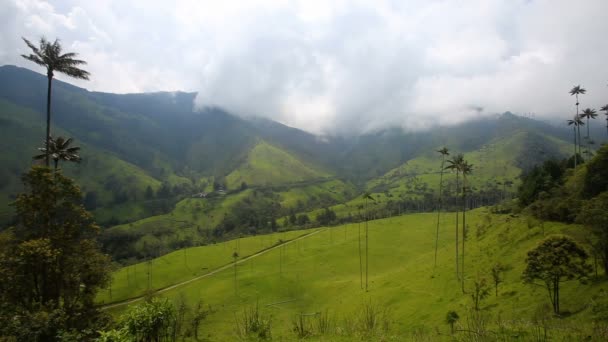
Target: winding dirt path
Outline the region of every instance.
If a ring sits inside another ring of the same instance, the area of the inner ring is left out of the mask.
[[[233,267],[235,263],[229,263],[205,274],[201,275],[179,283],[150,292],[149,294],[154,295],[163,293],[188,284],[204,278],[210,277],[220,272]],[[237,264],[240,264],[249,260],[267,253],[273,250],[311,236],[315,235],[324,231],[329,228],[324,228],[298,237],[280,244],[255,253],[238,261]],[[101,306],[101,310],[106,310],[131,304],[142,300],[146,295],[141,295],[136,297],[118,302]]]

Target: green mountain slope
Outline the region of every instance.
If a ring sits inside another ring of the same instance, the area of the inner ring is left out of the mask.
[[[498,261],[508,268],[497,291],[490,285],[491,295],[480,303],[486,329],[509,340],[515,336],[524,340],[532,340],[538,327],[538,316],[550,302],[543,287],[524,284],[521,280],[527,252],[543,239],[543,234],[566,233],[582,239],[580,226],[546,222],[543,227],[530,222],[529,218],[489,214],[484,208],[470,212],[467,217],[471,229],[465,262],[465,284],[467,293],[463,294],[454,271],[453,230],[453,217],[450,213],[443,216],[440,233],[440,245],[437,267],[433,269],[435,214],[415,214],[369,222],[369,291],[362,290],[359,269],[357,224],[331,228],[240,263],[237,268],[238,295],[235,294],[234,267],[158,294],[172,301],[185,300],[192,303],[200,299],[215,309],[203,325],[209,341],[236,340],[234,316],[258,304],[261,314],[272,319],[272,335],[274,339],[297,340],[292,328],[293,316],[327,311],[333,327],[326,333],[315,337],[321,340],[352,340],[350,322],[358,320],[367,303],[387,313],[387,331],[378,328],[374,340],[452,340],[445,319],[447,311],[456,310],[461,318],[458,327],[466,330],[474,313],[472,295],[475,280],[484,278],[492,285],[491,269]],[[173,274],[172,282],[163,277],[153,277],[153,288],[158,289],[203,273],[198,270],[209,265],[208,259],[195,256],[212,253],[214,265],[231,265],[231,252],[240,250],[236,240],[222,245],[190,249],[154,260],[149,266],[141,263],[115,272],[113,287],[117,297],[111,300],[107,292],[98,299],[106,303],[140,294],[146,287],[146,267],[150,267],[152,274]],[[553,318],[547,313],[544,323],[551,337],[558,340],[573,340],[582,331],[589,335],[592,329],[590,304],[593,296],[599,293],[606,281],[583,284],[574,281],[563,283],[561,291],[561,308],[570,313],[562,318]],[[267,246],[262,236],[240,241],[244,255],[250,255],[252,246],[258,245],[259,251]],[[125,311],[125,306],[111,309],[115,315]],[[309,321],[312,326],[316,320],[312,315]]]
[[[226,180],[228,188],[233,189],[238,187],[244,182],[249,185],[258,186],[276,185],[280,184],[301,182],[316,179],[329,177],[329,174],[317,170],[308,165],[286,152],[263,141],[259,141],[251,150],[248,154],[245,162],[236,169],[226,176]]]

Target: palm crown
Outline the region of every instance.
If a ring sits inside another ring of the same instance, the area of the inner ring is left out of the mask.
[[[590,119],[595,119],[597,116],[596,110],[588,108],[586,108],[580,115],[580,117]]]
[[[28,55],[22,54],[22,57],[37,64],[47,68],[47,74],[49,77],[53,77],[55,71],[66,74],[71,77],[88,80],[90,74],[86,71],[78,68],[78,66],[86,64],[86,61],[75,59],[78,55],[72,52],[62,53],[62,47],[60,43],[57,39],[52,43],[41,37],[38,48],[25,38],[22,38],[33,53]]]
[[[578,95],[580,94],[584,94],[586,93],[586,89],[582,88],[580,85],[576,85],[578,86],[574,86],[570,91],[571,96],[572,95],[576,95],[578,100]]]
[[[67,161],[76,162],[80,162],[81,158],[79,154],[80,147],[69,147],[73,140],[72,138],[65,139],[64,137],[59,137],[55,139],[51,137],[49,140],[48,149],[46,146],[38,149],[42,154],[32,157],[37,160],[45,159],[47,154],[53,159],[56,170],[60,160]]]

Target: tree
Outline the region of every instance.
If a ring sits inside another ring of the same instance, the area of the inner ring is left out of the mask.
[[[575,115],[573,119],[569,120],[567,120],[567,122],[569,126],[573,126],[574,140],[574,157],[575,169],[577,166],[578,162],[577,135],[577,128],[580,123],[582,123],[579,116]]]
[[[506,269],[506,267],[500,263],[496,263],[492,268],[491,272],[495,288],[495,295],[497,298],[498,292],[498,288],[499,284],[503,282],[503,274]]]
[[[366,192],[363,196],[365,200],[365,212],[366,216],[365,223],[365,268],[366,272],[365,281],[365,288],[367,292],[368,290],[368,273],[369,260],[368,256],[369,248],[369,238],[368,223],[369,219],[368,200],[369,199],[375,202],[375,200],[371,195],[371,194]]]
[[[583,183],[583,189],[582,194],[584,198],[591,198],[605,191],[608,191],[608,145],[603,145],[597,152],[596,156],[586,164],[587,171]]]
[[[488,297],[490,293],[490,289],[485,278],[479,278],[474,281],[474,289],[471,295],[474,303],[474,307],[475,311],[479,311],[481,301]]]
[[[597,116],[596,110],[590,108],[585,108],[580,116],[582,118],[586,118],[587,124],[587,138],[586,136],[587,144],[587,150],[586,152],[589,158],[590,155],[590,151],[589,146],[592,142],[590,137],[589,124],[589,119],[595,119]]]
[[[458,196],[459,186],[460,188],[459,179],[459,174],[462,163],[464,160],[463,154],[459,154],[451,159],[447,160],[448,165],[445,169],[451,170],[456,172],[456,196]],[[459,212],[457,208],[456,212],[455,239],[455,246],[456,260],[455,258],[456,266],[456,274],[458,279],[460,279],[459,264],[459,249],[458,245],[459,241],[459,231],[458,227],[459,223]]]
[[[145,190],[145,194],[144,195],[145,199],[149,200],[153,198],[154,197],[154,193],[150,185],[148,185]]]
[[[608,104],[606,105],[602,107],[601,107],[600,111],[604,111],[606,116],[606,123],[607,135],[608,133]]]
[[[12,336],[7,325],[17,326],[15,337],[20,341],[19,333],[29,330],[26,340],[55,341],[59,332],[78,332],[93,328],[100,323],[100,314],[94,306],[94,299],[98,290],[107,286],[110,281],[110,259],[100,252],[96,240],[99,230],[92,217],[83,207],[81,192],[72,180],[46,167],[34,167],[21,177],[27,192],[18,195],[14,204],[17,224],[1,234],[0,245],[0,336]]]
[[[545,287],[549,295],[553,307],[554,313],[559,315],[560,311],[560,306],[559,301],[560,291],[559,287],[561,282],[577,279],[583,281],[591,271],[591,266],[587,264],[588,254],[580,245],[569,237],[558,235],[548,237],[535,248],[528,252],[526,260],[526,267],[523,273],[523,279],[525,283],[534,284]],[[540,280],[541,284],[535,283]]]
[[[459,315],[454,311],[449,311],[446,316],[446,320],[445,318],[446,323],[450,325],[451,330],[451,334],[454,334],[454,325],[459,319]]]
[[[58,168],[58,164],[60,160],[79,163],[82,160],[78,153],[80,151],[80,147],[69,147],[73,140],[72,138],[65,139],[65,138],[60,136],[56,139],[49,137],[48,144],[43,147],[37,149],[43,153],[32,158],[36,160],[41,160],[50,157],[54,162],[54,166],[55,172]]]
[[[608,190],[590,200],[585,201],[577,218],[577,221],[589,227],[596,238],[596,240],[593,244],[593,248],[597,251],[601,259],[605,273],[608,274],[608,209]]]
[[[157,298],[153,298],[143,303],[131,308],[127,314],[123,318],[123,328],[132,341],[153,342],[170,341],[174,335],[174,331],[176,318],[175,309],[171,303],[166,299],[162,300]]]
[[[583,88],[579,85],[573,87],[570,91],[570,96],[575,95],[576,99],[576,114],[575,118],[579,118],[579,100],[578,96],[586,93],[586,89]],[[580,148],[580,126],[581,125],[577,126],[579,151],[578,150],[579,155],[581,153]]]
[[[33,53],[28,55],[22,54],[21,56],[26,59],[46,68],[48,84],[47,87],[47,111],[46,134],[46,141],[45,146],[50,146],[51,105],[52,81],[55,72],[62,73],[74,78],[88,80],[90,73],[79,68],[80,65],[85,65],[86,61],[75,59],[78,55],[72,52],[62,53],[62,46],[57,38],[52,44],[43,37],[40,40],[38,48],[27,39],[22,37],[23,40]],[[45,160],[46,166],[49,166],[50,154],[48,151]]]
[[[442,204],[443,185],[443,173],[445,164],[445,160],[446,156],[449,156],[449,150],[445,147],[437,151],[442,156],[442,160],[440,170],[439,194],[437,214],[436,239],[435,244],[435,250],[434,267],[436,267],[437,260],[438,242],[439,232],[440,220],[440,216]]]
[[[237,261],[239,257],[239,255],[237,251],[234,251],[232,255],[233,260],[234,272],[234,281],[235,295],[238,295],[237,276]]]
[[[466,176],[470,174],[473,169],[473,165],[468,163],[467,161],[463,159],[459,166],[461,172],[463,176],[463,180],[462,197],[463,203],[462,226],[462,256],[461,260],[462,264],[461,271],[461,282],[463,294],[465,292],[464,281],[465,276],[464,272],[465,268],[465,252],[466,230],[466,194],[468,190],[467,187],[467,180]]]

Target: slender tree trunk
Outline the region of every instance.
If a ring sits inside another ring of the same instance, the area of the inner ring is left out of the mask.
[[[589,121],[589,117],[587,117],[587,138],[586,142],[587,154],[588,158],[590,155],[590,136]]]
[[[577,150],[576,143],[577,145],[576,132],[576,125],[573,126],[574,138],[574,156],[575,170],[577,166]]]
[[[581,138],[580,133],[580,125],[578,125],[577,128],[578,143],[579,149],[579,154],[582,156]],[[584,157],[583,160],[585,160]]]
[[[358,248],[359,256],[360,276],[360,286],[362,290],[363,288],[362,260],[361,243],[361,220],[362,218],[360,212],[359,213],[358,233]]]
[[[437,261],[438,241],[439,233],[440,219],[440,215],[442,207],[442,183],[444,164],[445,159],[445,155],[442,155],[442,160],[440,173],[439,194],[439,199],[437,215],[436,239],[435,248],[434,263],[434,267],[436,267]]]
[[[45,149],[46,147],[45,165],[48,167],[50,164],[50,153],[49,149],[50,139],[51,112],[51,101],[52,79],[52,70],[49,70],[47,74],[48,83],[47,90],[47,114],[46,137],[46,144]]]
[[[367,292],[368,290],[368,260],[368,224],[369,218],[367,202],[368,202],[367,197],[365,201],[366,211],[365,232],[365,237],[366,241],[365,242],[365,248],[366,264],[365,268],[366,272],[365,279],[365,288]]]
[[[455,234],[456,238],[455,242],[456,260],[456,270],[457,278],[460,279],[459,262],[459,240],[459,231],[458,227],[459,223],[459,213],[458,206],[456,206],[457,210],[456,211],[456,225]],[[456,179],[456,199],[458,195],[459,185],[459,174],[457,170]]]
[[[463,200],[462,229],[462,257],[461,261],[462,265],[461,270],[461,282],[462,292],[465,293],[465,285],[464,281],[465,277],[465,251],[466,229],[466,177],[463,172],[463,181],[462,196]]]

